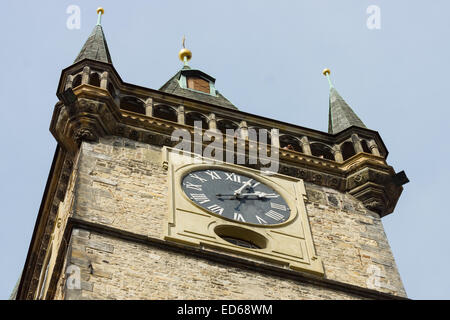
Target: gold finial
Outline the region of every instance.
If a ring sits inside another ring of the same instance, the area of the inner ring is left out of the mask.
[[[330,76],[331,72],[330,69],[327,68],[323,70],[322,74],[327,78],[330,88],[330,89],[333,88],[333,85],[331,81]]]
[[[104,13],[104,9],[101,7],[100,6],[97,10],[98,17],[97,24],[97,25],[101,26],[101,18]]]
[[[192,52],[188,49],[185,48],[185,36],[183,36],[182,44],[183,48],[183,49],[180,50],[179,54],[179,58],[185,65],[189,64],[187,63],[192,57]]]

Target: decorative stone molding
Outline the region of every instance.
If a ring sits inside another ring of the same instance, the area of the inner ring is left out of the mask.
[[[99,137],[113,133],[120,117],[120,112],[107,91],[99,88],[86,85],[82,85],[74,92],[70,88],[63,93],[59,94],[60,100],[56,105],[51,123],[50,130],[60,144],[69,152],[73,154],[77,152],[79,144],[83,141],[96,141]],[[95,99],[91,98],[90,95],[95,95]]]
[[[378,133],[367,129],[352,127],[334,135],[304,128],[292,130],[292,125],[279,123],[273,120],[262,118],[235,110],[231,111],[210,106],[202,106],[202,103],[177,98],[168,94],[141,88],[128,88],[129,85],[121,83],[113,69],[104,65],[103,70],[108,70],[108,75],[117,85],[117,90],[131,96],[146,97],[146,116],[120,109],[105,89],[82,84],[73,92],[69,90],[59,94],[61,100],[56,106],[51,125],[51,131],[62,147],[71,153],[76,153],[81,141],[95,141],[99,137],[107,135],[116,135],[159,146],[174,146],[170,136],[175,129],[187,129],[192,135],[194,131],[192,127],[185,125],[184,108],[204,114],[209,114],[209,123],[212,128],[217,118],[234,120],[241,117],[239,128],[241,138],[248,140],[248,121],[259,127],[272,128],[272,142],[277,146],[277,137],[274,133],[278,129],[300,140],[303,152],[280,149],[280,172],[319,185],[350,193],[367,204],[367,208],[384,216],[392,211],[402,190],[401,183],[397,182],[395,171],[384,161],[387,151]],[[152,108],[154,100],[169,105],[177,105],[178,123],[152,117]],[[320,158],[312,156],[309,140],[319,141],[333,147],[335,161]],[[343,162],[341,151],[335,146],[339,146],[345,141],[352,141],[357,154]],[[360,136],[364,136],[373,154],[363,153]],[[83,75],[90,71],[89,65],[84,65]],[[248,164],[247,167],[258,168],[258,164]],[[245,150],[249,151],[250,143],[245,142]],[[60,87],[60,92],[65,88]]]

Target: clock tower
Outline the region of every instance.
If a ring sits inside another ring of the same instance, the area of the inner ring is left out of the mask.
[[[329,69],[323,70],[330,83],[329,114],[329,131],[324,132],[248,113],[239,109],[216,89],[215,78],[189,65],[192,54],[184,45],[179,54],[183,67],[158,90],[124,82],[113,64],[101,23],[103,9],[98,8],[98,22],[73,64],[62,71],[50,131],[58,142],[22,275],[15,293],[15,299],[399,299],[406,295],[382,225],[382,217],[392,213],[408,179],[403,171],[398,173],[386,162],[388,151],[379,133],[367,127],[331,84]]]

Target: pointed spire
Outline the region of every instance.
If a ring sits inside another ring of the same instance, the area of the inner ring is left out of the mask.
[[[357,126],[363,128],[367,128],[364,124],[356,114],[340,95],[333,85],[330,78],[330,69],[325,69],[322,74],[327,77],[329,84],[330,88],[329,107],[329,120],[328,133],[335,134],[344,130],[352,126]]]
[[[86,42],[80,52],[74,63],[78,62],[84,59],[90,59],[112,64],[112,60],[109,51],[105,36],[101,24],[101,18],[104,13],[104,8],[97,8],[98,17],[97,24]]]

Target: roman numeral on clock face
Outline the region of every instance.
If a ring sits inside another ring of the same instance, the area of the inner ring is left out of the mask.
[[[207,208],[212,212],[217,214],[222,215],[222,214],[224,210],[225,209],[215,204],[213,205],[212,205],[208,207]]]
[[[193,184],[190,182],[186,182],[186,188],[188,188],[193,189],[198,191],[202,191],[202,185],[199,185]]]
[[[196,201],[201,204],[203,204],[210,201],[205,194],[190,194],[191,197]]]
[[[286,211],[287,209],[287,207],[285,205],[279,204],[272,202],[271,203],[270,202],[271,208],[279,210]]]
[[[246,222],[242,215],[243,214],[237,213],[235,211],[234,216],[234,218],[233,219],[237,221],[239,221]]]
[[[240,176],[235,174],[236,173],[230,173],[232,174],[225,172],[226,178],[226,180],[230,180],[236,182],[241,183],[241,178]]]
[[[217,172],[213,171],[207,170],[205,173],[209,175],[211,178],[211,180],[214,180],[221,179],[220,175]]]
[[[267,224],[267,222],[263,219],[257,215],[255,216],[259,223],[262,224]]]
[[[196,179],[197,179],[202,183],[208,180],[206,179],[201,177],[196,174],[192,174],[194,173],[191,174],[188,176]]]
[[[284,217],[283,215],[279,213],[272,210],[269,211],[265,213],[266,216],[271,218],[277,221],[279,221],[283,219]]]

